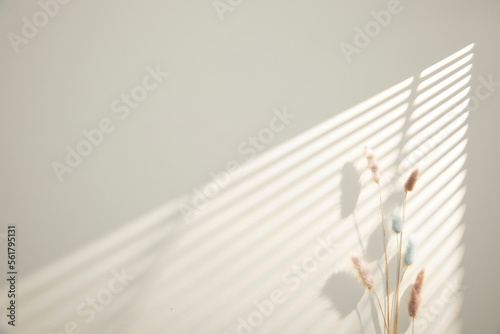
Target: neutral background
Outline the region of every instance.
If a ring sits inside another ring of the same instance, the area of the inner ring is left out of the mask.
[[[0,2],[0,153],[0,218],[3,226],[17,224],[19,231],[19,272],[29,275],[169,201],[190,194],[193,189],[209,181],[209,172],[223,170],[229,160],[243,161],[236,149],[241,142],[267,125],[274,109],[285,106],[297,116],[265,149],[271,149],[352,106],[411,76],[471,43],[475,43],[473,74],[500,80],[500,0],[463,1],[401,1],[402,12],[392,17],[391,23],[348,63],[339,48],[341,42],[353,44],[354,27],[362,27],[371,20],[370,11],[387,8],[387,1],[266,1],[244,0],[220,19],[210,1],[70,1],[16,53],[6,37],[9,32],[20,34],[24,16],[31,18],[40,8],[36,1],[4,1]],[[500,91],[496,93],[469,116],[466,192],[464,277],[463,288],[465,298],[461,313],[465,333],[473,333],[481,325],[481,333],[500,333],[498,310],[500,271],[498,264],[500,228],[498,224],[499,154]],[[74,147],[83,137],[81,130],[93,128],[105,117],[114,119],[117,129],[60,183],[52,170],[53,161],[63,162],[67,145]],[[124,120],[120,122],[110,107],[112,102],[141,82],[148,66],[157,66],[171,74]]]

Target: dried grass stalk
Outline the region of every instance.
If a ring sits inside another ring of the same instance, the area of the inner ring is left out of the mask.
[[[368,265],[365,261],[365,260],[358,256],[352,256],[351,259],[354,266],[363,285],[369,290],[373,288],[374,280],[372,273]]]
[[[417,170],[413,170],[406,182],[404,188],[405,192],[410,192],[414,190],[415,185],[418,180],[419,176],[419,169],[415,169]]]
[[[408,306],[409,315],[413,318],[417,315],[419,308],[421,300],[421,294],[425,273],[425,269],[422,269],[419,273],[412,288],[410,299]]]
[[[372,174],[372,179],[375,183],[379,184],[380,182],[380,175],[379,166],[377,161],[372,150],[365,146],[364,154],[367,161],[368,168],[369,168]]]
[[[401,218],[399,211],[399,208],[395,208],[392,215],[392,228],[394,232],[394,233],[398,234],[402,232],[403,230],[403,226]]]
[[[404,256],[404,262],[405,266],[409,266],[413,264],[415,262],[417,255],[417,245],[415,239],[411,235],[408,241],[406,252]]]

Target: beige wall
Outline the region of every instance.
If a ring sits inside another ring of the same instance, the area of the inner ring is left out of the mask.
[[[74,1],[62,5],[35,31],[23,30],[23,16],[31,22],[41,6],[35,1],[15,2],[0,1],[1,50],[0,55],[0,149],[2,160],[0,167],[1,225],[17,224],[19,233],[19,271],[25,276],[41,272],[51,263],[113,232],[170,201],[194,194],[193,189],[211,181],[210,173],[226,169],[229,161],[244,162],[252,153],[242,153],[249,137],[269,125],[283,107],[296,116],[258,153],[264,153],[406,79],[471,43],[475,43],[471,83],[473,90],[481,77],[500,81],[500,38],[500,1],[401,1],[396,8],[384,1],[366,2],[338,1],[243,1],[220,17],[210,1],[122,1],[118,2]],[[465,205],[463,246],[465,251],[462,263],[465,275],[463,282],[464,301],[459,318],[463,320],[463,332],[499,333],[500,327],[497,311],[500,296],[497,254],[500,250],[497,213],[499,181],[498,174],[498,132],[500,93],[496,90],[468,119]],[[348,61],[341,51],[341,43],[354,44],[355,28],[374,20],[369,11],[392,8],[391,21]],[[82,131],[100,128],[93,151],[59,180],[54,170],[53,161],[64,163],[68,145],[74,150],[85,137]],[[139,94],[137,105],[127,107],[122,94]],[[140,92],[148,94],[142,101]]]

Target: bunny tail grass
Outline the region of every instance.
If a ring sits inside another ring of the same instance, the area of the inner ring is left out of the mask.
[[[394,232],[394,233],[398,234],[402,232],[403,228],[403,226],[401,218],[399,211],[399,208],[395,208],[392,215],[392,228]]]
[[[378,303],[382,316],[384,320],[384,324],[387,332],[389,334],[388,323],[378,296],[376,292],[373,288],[374,280],[373,275],[368,265],[365,260],[358,256],[352,256],[351,259],[354,266],[358,274],[360,280],[363,285],[369,290],[373,291]]]
[[[361,257],[357,256],[352,256],[351,259],[360,279],[361,283],[369,290],[373,288],[374,279],[371,271],[367,263]]]
[[[425,269],[422,269],[417,276],[417,277],[414,284],[413,285],[411,292],[410,300],[408,305],[408,309],[410,317],[415,318],[418,312],[421,300],[421,294],[425,273]]]
[[[415,171],[414,169],[408,178],[404,186],[404,191],[406,192],[410,192],[414,190],[415,185],[419,178],[419,169],[416,169]]]
[[[386,311],[387,317],[387,321],[386,325],[387,333],[390,334],[390,326],[389,326],[390,319],[389,286],[389,277],[387,249],[385,222],[381,190],[380,181],[380,174],[379,167],[374,154],[372,150],[365,146],[364,153],[366,160],[367,158],[368,168],[370,169],[372,176],[372,180],[377,184],[378,188],[382,221],[383,234],[384,250],[385,261],[386,271],[386,291],[387,307]],[[386,319],[384,315],[384,320]]]
[[[380,175],[379,166],[372,150],[365,146],[364,154],[367,161],[368,168],[370,169],[372,175],[372,179],[375,183],[379,184],[380,182]]]
[[[409,266],[413,264],[415,262],[417,255],[417,246],[415,240],[411,235],[408,241],[406,252],[404,256],[404,262],[405,266]]]
[[[366,146],[364,148],[364,156],[365,156],[367,160],[371,160],[374,159],[374,153],[371,149]]]

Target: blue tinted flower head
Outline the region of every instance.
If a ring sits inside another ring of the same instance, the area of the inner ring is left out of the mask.
[[[417,254],[417,248],[415,240],[411,235],[408,241],[406,252],[404,256],[404,263],[407,267],[411,265],[415,262]]]
[[[392,227],[393,231],[397,234],[401,233],[403,230],[403,226],[400,215],[399,209],[400,208],[396,207],[393,212],[392,217]]]

